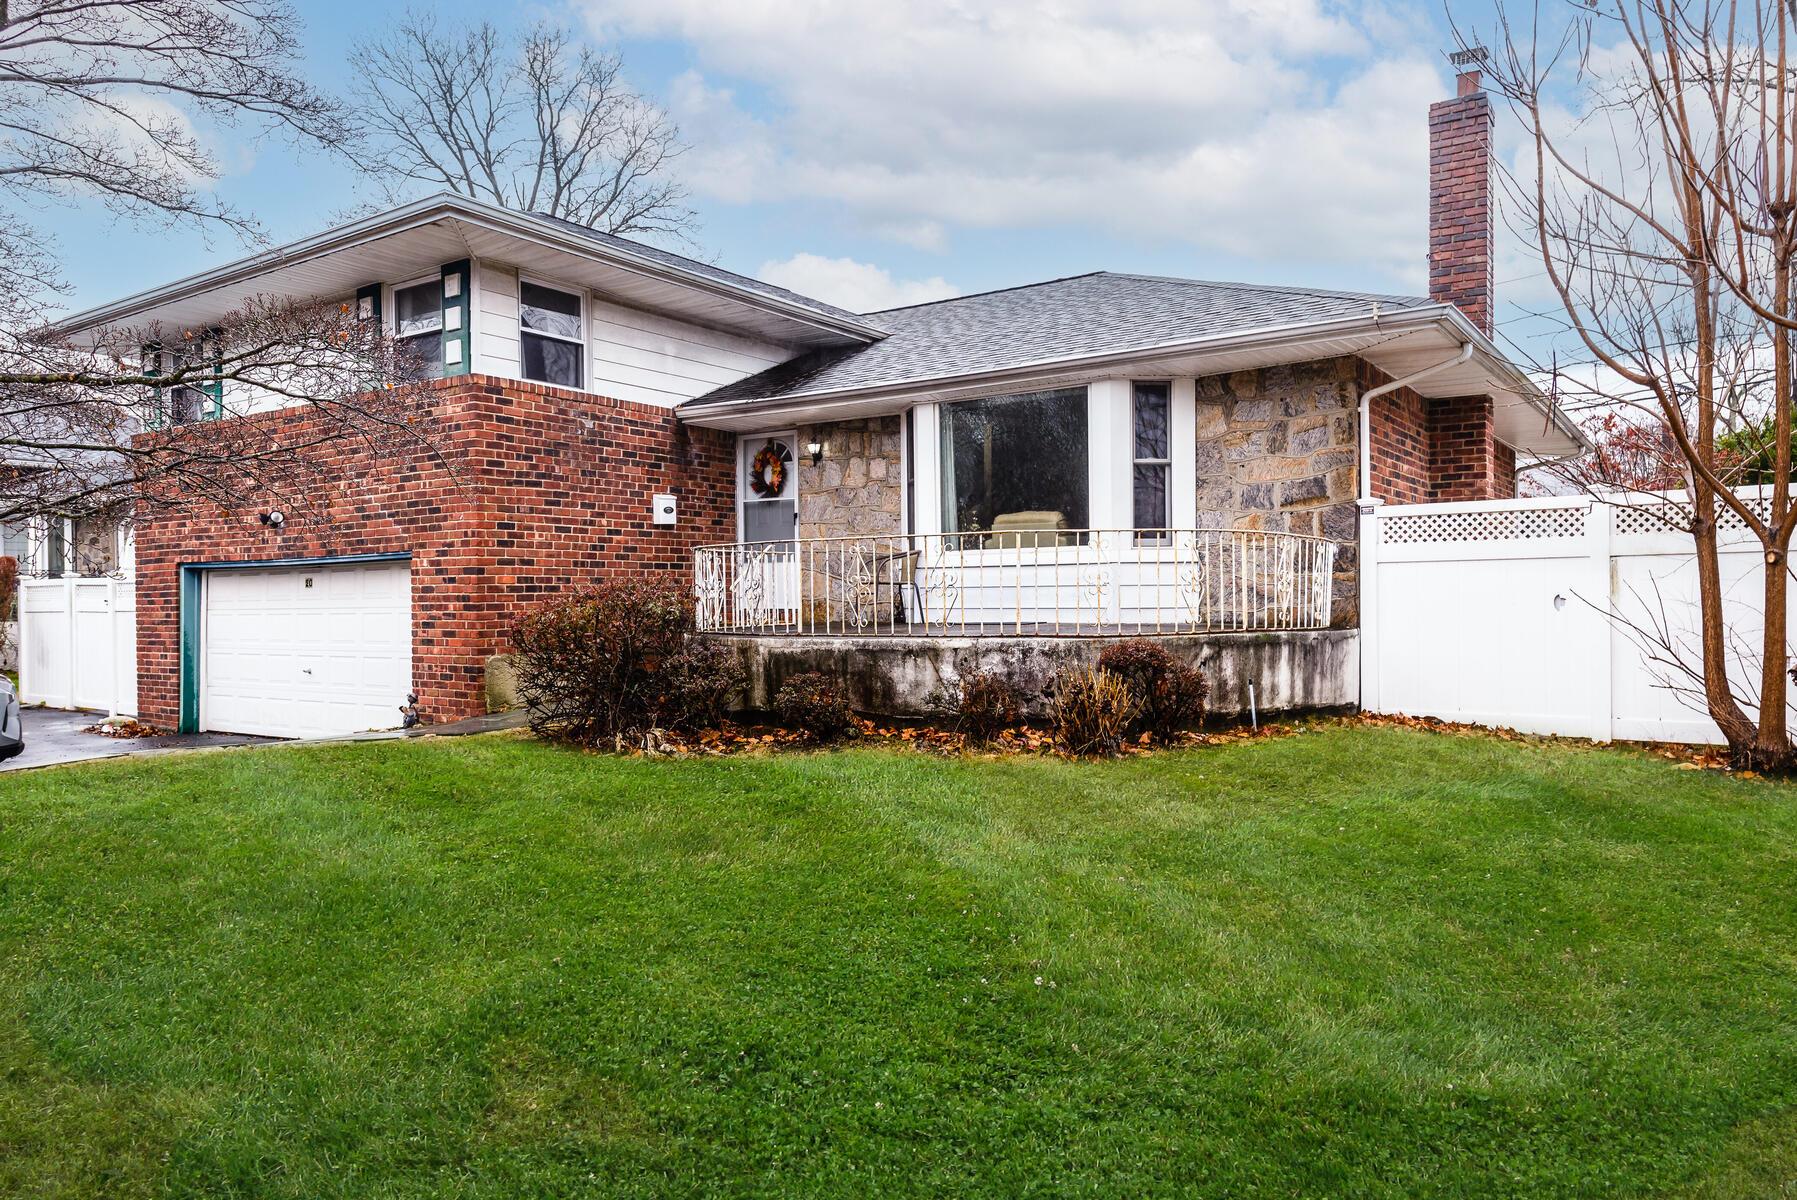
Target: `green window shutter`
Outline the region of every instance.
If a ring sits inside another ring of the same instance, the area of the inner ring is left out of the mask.
[[[382,299],[383,285],[377,282],[365,285],[357,289],[355,314],[359,320],[373,320],[378,324],[382,317]]]
[[[203,349],[208,369],[209,377],[201,389],[209,398],[209,411],[205,419],[218,420],[224,416],[223,400],[224,388],[222,361],[222,334],[215,330],[205,341]]]
[[[147,343],[141,347],[141,375],[154,378],[162,375],[162,351],[159,343]],[[164,423],[164,389],[152,386],[149,390],[149,411],[146,417],[146,427],[152,430],[160,429]]]
[[[468,374],[471,370],[471,334],[470,324],[471,260],[464,259],[441,266],[443,327],[442,332],[444,377]]]

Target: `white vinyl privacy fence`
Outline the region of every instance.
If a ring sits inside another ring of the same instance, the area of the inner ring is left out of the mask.
[[[20,584],[20,698],[23,703],[128,714],[136,712],[135,585],[132,579],[93,578],[29,579]]]
[[[1362,704],[1368,710],[1600,739],[1721,742],[1691,682],[1659,658],[1700,664],[1696,565],[1689,534],[1679,527],[1674,500],[1636,499],[1627,507],[1574,498],[1399,506],[1367,505],[1362,514]],[[1722,584],[1737,693],[1757,694],[1764,569],[1757,540],[1732,515],[1720,518]],[[1663,638],[1672,652],[1643,645]]]

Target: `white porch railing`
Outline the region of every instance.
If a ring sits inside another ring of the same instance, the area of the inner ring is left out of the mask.
[[[1147,635],[1201,632],[1322,629],[1330,625],[1335,542],[1301,535],[1227,530],[1061,530],[815,538],[705,546],[694,551],[698,628],[707,632],[852,636],[900,635],[1029,636]]]

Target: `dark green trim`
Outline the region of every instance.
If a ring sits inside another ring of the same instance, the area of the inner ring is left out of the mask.
[[[273,569],[308,566],[333,566],[375,562],[410,561],[410,551],[339,556],[304,557],[255,561],[215,561],[181,564],[179,570],[179,643],[180,703],[179,733],[198,733],[203,597],[202,575],[220,570]]]
[[[365,285],[356,290],[356,312],[358,319],[369,319],[379,325],[382,318],[382,301],[384,285],[378,282]],[[366,318],[362,316],[362,307],[365,300],[369,302],[369,312]]]
[[[183,565],[180,572],[179,590],[180,652],[180,709],[179,732],[184,735],[198,732],[200,629],[203,591],[200,571]]]
[[[141,348],[140,365],[145,376],[154,378],[162,375],[162,351],[159,343],[146,343]],[[152,386],[149,390],[150,405],[145,424],[151,430],[160,429],[165,422],[164,405],[164,389]]]
[[[443,375],[447,377],[468,374],[471,370],[471,260],[465,259],[441,265],[440,269],[443,289],[442,309],[443,321],[442,342],[444,349]],[[453,280],[456,292],[454,296],[450,295]],[[456,362],[449,361],[453,352]]]
[[[215,330],[208,334],[203,351],[210,378],[201,385],[201,390],[211,400],[208,420],[219,420],[225,415],[223,402],[224,390],[222,359],[222,332]]]

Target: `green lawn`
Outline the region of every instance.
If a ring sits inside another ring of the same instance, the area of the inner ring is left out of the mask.
[[[595,758],[506,737],[185,755],[0,777],[0,1195],[544,1196],[607,1195],[1797,1196],[1797,788],[1685,770],[1637,754],[1333,726],[1317,733],[1101,764],[944,759],[879,751],[665,762]]]

